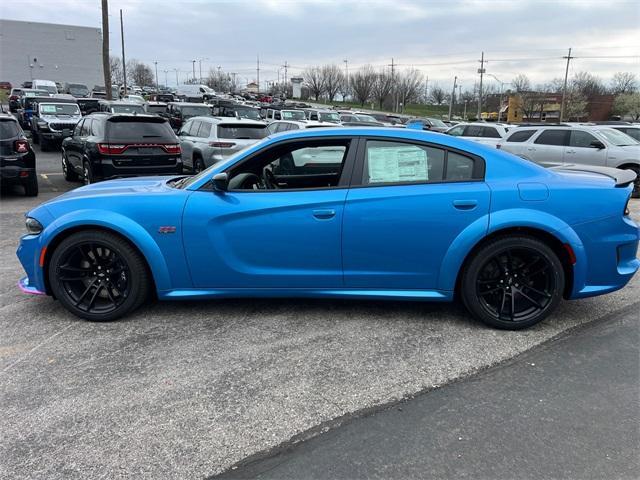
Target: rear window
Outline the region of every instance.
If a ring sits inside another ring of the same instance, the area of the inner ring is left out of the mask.
[[[177,141],[172,129],[166,121],[162,122],[140,121],[141,120],[131,121],[122,121],[122,119],[112,119],[107,122],[107,139],[112,142],[156,141],[161,143],[164,142],[176,143]]]
[[[137,113],[144,114],[145,112],[143,105],[112,105],[110,108],[113,113],[121,113],[130,114]]]
[[[209,107],[201,106],[183,106],[178,108],[183,116],[207,116],[211,115],[211,110]]]
[[[14,138],[19,135],[19,131],[17,122],[13,120],[0,120],[0,139],[2,140]]]
[[[162,113],[166,112],[166,106],[162,105],[148,105],[146,110],[150,113],[154,113],[154,114],[158,113]]]
[[[535,131],[536,130],[518,130],[511,134],[506,140],[508,142],[524,142],[528,140],[532,136]]]
[[[219,125],[217,128],[217,134],[218,138],[227,139],[262,139],[267,135],[266,126],[258,125],[254,126],[236,125]]]

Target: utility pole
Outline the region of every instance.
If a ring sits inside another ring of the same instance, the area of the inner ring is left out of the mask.
[[[454,80],[452,92],[450,100],[448,115],[448,120],[450,121],[451,120],[453,105],[455,96],[455,92],[457,87],[457,76],[454,76]]]
[[[125,51],[124,33],[123,26],[123,16],[122,9],[120,9],[120,22],[121,32],[122,54],[122,61],[123,77],[124,95],[128,95],[127,86],[126,66]]]
[[[199,62],[199,82],[201,83],[203,82],[202,71],[202,59],[199,59],[198,64]]]
[[[576,57],[572,57],[571,54],[572,49],[569,48],[567,56],[563,56],[563,59],[567,59],[563,87],[562,100],[559,121],[562,122],[564,118],[566,95],[568,75],[570,60]]]
[[[178,73],[180,71],[176,68],[174,69],[176,76],[176,88],[179,84]]]
[[[289,65],[286,60],[283,66],[282,66],[284,69],[284,97],[286,100],[287,96],[287,73]]]
[[[155,68],[156,86],[156,91],[157,91],[159,87],[158,74],[158,70],[157,66],[158,62],[156,61],[154,61]]]
[[[485,63],[484,58],[484,52],[482,52],[482,54],[480,62],[481,65],[477,72],[480,74],[479,92],[478,103],[477,116],[477,120],[479,121],[481,120],[482,100],[482,94],[483,76],[484,72],[485,74],[484,63]]]
[[[395,72],[395,67],[394,58],[391,59],[391,65],[387,65],[391,67],[391,72],[392,94],[392,111],[395,112],[396,110],[396,99],[395,78],[394,76]]]
[[[108,0],[102,0],[102,51],[103,71],[105,87],[105,91],[107,100],[112,100],[111,74],[110,69],[109,44],[109,31],[108,8]]]
[[[261,93],[260,92],[260,66],[259,55],[257,55],[257,66],[256,70],[257,76],[257,94]]]
[[[193,81],[195,85],[196,76],[195,75],[195,66],[196,60],[192,60],[192,65],[193,77]]]
[[[459,103],[462,99],[462,93],[461,88],[462,90],[462,85],[460,84],[458,84],[458,89],[459,91],[457,99]]]
[[[425,81],[425,94],[424,92],[425,98],[425,105],[428,104],[428,83],[429,79],[427,74]]]

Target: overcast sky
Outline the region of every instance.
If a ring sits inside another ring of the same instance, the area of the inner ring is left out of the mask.
[[[477,79],[478,60],[483,49],[488,63],[485,70],[506,83],[519,73],[527,74],[534,83],[547,81],[564,75],[565,62],[562,58],[571,46],[577,59],[571,62],[570,73],[586,70],[607,80],[617,71],[640,72],[640,1],[636,0],[510,0],[463,0],[457,1],[403,0],[109,0],[112,55],[120,55],[119,9],[124,9],[126,56],[147,62],[158,61],[159,81],[164,83],[165,69],[170,85],[175,83],[175,69],[179,69],[181,81],[191,74],[193,59],[202,60],[203,73],[218,66],[227,72],[236,72],[243,82],[255,79],[256,55],[261,59],[261,81],[277,79],[279,67],[286,61],[290,64],[289,76],[300,73],[305,66],[324,63],[335,63],[344,68],[346,58],[350,72],[367,63],[381,68],[395,60],[400,69],[414,66],[443,87],[449,86],[455,74],[464,88],[471,88]],[[0,18],[101,27],[100,0],[2,0],[0,7]]]

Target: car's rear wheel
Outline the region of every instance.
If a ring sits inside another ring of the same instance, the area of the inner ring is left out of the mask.
[[[40,144],[39,137],[36,130],[34,129],[32,129],[31,134],[32,140],[34,144]]]
[[[40,148],[42,152],[45,152],[49,150],[50,142],[46,139],[43,136],[42,138],[38,137],[40,141]]]
[[[78,181],[78,175],[69,164],[67,156],[65,151],[63,149],[61,160],[63,175],[66,181]]]
[[[529,327],[543,320],[555,309],[561,299],[564,288],[565,276],[561,261],[549,246],[535,238],[523,236],[509,236],[495,239],[480,248],[469,261],[464,269],[460,291],[463,302],[469,311],[477,318],[492,327],[515,330]]]
[[[193,158],[193,174],[197,174],[201,172],[205,169],[205,166],[203,160],[198,156],[197,156]]]
[[[148,296],[150,277],[143,258],[127,241],[109,232],[93,230],[76,233],[63,240],[53,253],[49,264],[48,275],[52,293],[71,313],[90,321],[109,321],[117,319],[129,313],[142,304]]]
[[[95,181],[93,171],[89,162],[85,160],[83,163],[83,178],[82,178],[84,185],[89,185],[96,182]]]

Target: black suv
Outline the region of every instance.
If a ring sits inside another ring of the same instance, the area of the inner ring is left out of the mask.
[[[0,180],[2,184],[19,184],[23,185],[27,196],[38,196],[38,184],[35,167],[36,157],[23,131],[18,122],[13,116],[5,114],[0,114]]]
[[[178,131],[186,121],[190,118],[198,116],[212,116],[211,106],[203,103],[174,102],[170,102],[167,107],[167,111],[166,115],[172,128],[176,131]]]
[[[124,177],[151,175],[173,175],[182,173],[181,151],[178,139],[165,118],[149,115],[134,115],[95,113],[85,117],[77,124],[72,136],[64,140],[62,146],[62,169],[66,180],[71,181],[81,179],[87,184],[106,179]]]

